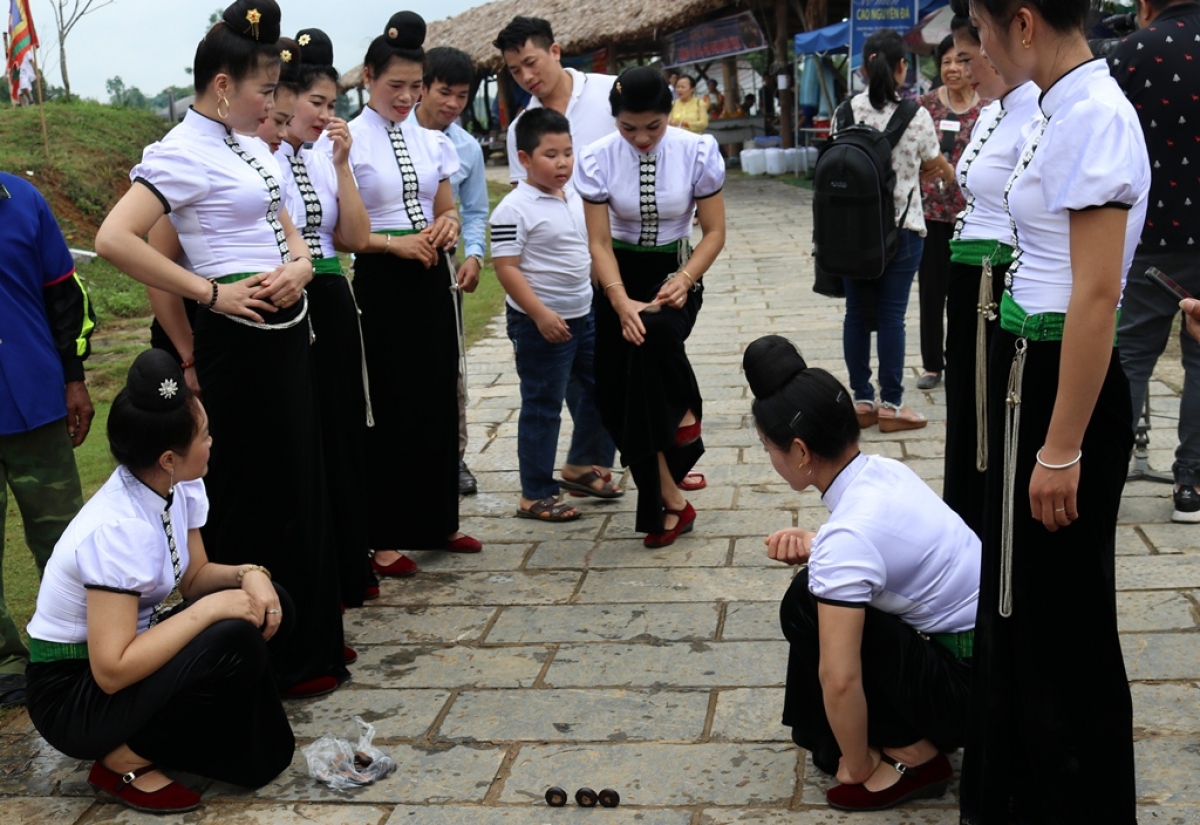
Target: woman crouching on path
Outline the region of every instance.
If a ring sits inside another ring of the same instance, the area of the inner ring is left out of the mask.
[[[188,388],[179,365],[163,350],[148,350],[135,358],[125,387],[113,402],[108,424],[109,447],[120,465],[68,526],[47,565],[31,623],[28,709],[35,728],[53,747],[76,759],[96,759],[87,781],[134,809],[155,813],[184,812],[198,807],[200,795],[168,779],[158,768],[179,770],[248,787],[264,786],[290,764],[295,742],[280,700],[270,657],[293,629],[292,602],[263,566],[210,564],[200,533],[210,511],[203,481],[212,445],[205,409]],[[177,589],[185,601],[169,608],[165,600]]]
[[[797,491],[815,486],[831,514],[817,533],[790,527],[767,537],[768,557],[789,564],[804,564],[780,604],[781,627],[790,644],[783,723],[793,728],[793,741],[811,752],[815,766],[840,782],[826,793],[830,806],[844,810],[881,810],[915,799],[942,796],[954,772],[944,754],[961,746],[965,738],[973,635],[979,580],[980,542],[973,532],[905,464],[859,452],[860,429],[850,392],[825,370],[809,368],[790,340],[767,335],[748,346],[742,364],[755,399],[752,409],[761,439],[776,471]]]

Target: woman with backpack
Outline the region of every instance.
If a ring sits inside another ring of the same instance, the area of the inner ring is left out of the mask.
[[[844,354],[860,426],[868,427],[878,423],[883,433],[926,427],[927,419],[903,404],[903,378],[905,347],[905,317],[913,280],[921,260],[926,229],[920,193],[920,178],[953,180],[953,169],[943,156],[933,121],[928,111],[918,106],[891,153],[895,182],[892,193],[898,237],[894,253],[880,277],[869,280],[845,278],[846,308],[843,337]],[[901,104],[899,91],[908,70],[901,35],[890,29],[876,32],[863,44],[863,68],[869,88],[846,103],[853,122],[884,132]],[[870,347],[871,331],[876,330],[881,404],[877,405],[871,380]],[[837,123],[846,122],[843,112]]]

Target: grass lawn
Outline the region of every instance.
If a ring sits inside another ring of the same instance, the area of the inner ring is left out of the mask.
[[[86,500],[104,483],[115,465],[108,450],[105,434],[108,411],[112,400],[123,385],[129,365],[137,354],[148,346],[149,309],[142,286],[101,259],[97,259],[79,269],[97,311],[98,327],[93,339],[93,352],[86,364],[90,395],[97,411],[89,437],[75,453]],[[38,584],[36,567],[25,544],[22,520],[14,500],[9,495],[4,533],[4,590],[9,607],[22,632],[33,612]],[[489,260],[485,261],[478,290],[465,298],[464,325],[468,343],[474,343],[485,334],[487,326],[503,305],[504,294]],[[489,195],[492,207],[510,190],[510,186],[489,182]]]

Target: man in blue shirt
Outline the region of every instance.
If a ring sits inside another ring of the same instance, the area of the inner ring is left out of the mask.
[[[44,568],[60,535],[82,505],[82,494],[73,452],[86,438],[94,413],[84,381],[83,362],[90,352],[89,338],[96,322],[94,312],[74,268],[73,259],[47,202],[28,181],[0,172],[0,707],[25,701],[25,670],[29,655],[5,601],[2,574],[7,489],[11,487],[23,518],[26,542],[40,570]]]
[[[486,227],[489,205],[482,149],[476,139],[456,122],[467,104],[475,70],[470,57],[460,50],[448,47],[435,47],[426,53],[421,104],[415,111],[419,124],[428,129],[443,131],[455,146],[460,160],[460,169],[449,179],[455,196],[460,203],[459,212],[462,219],[461,237],[465,255],[457,270],[459,286],[463,292],[472,292],[477,288],[486,247]],[[465,462],[467,436],[463,379],[459,377],[459,417],[460,429],[459,452],[459,492],[468,495],[477,493],[477,483]]]

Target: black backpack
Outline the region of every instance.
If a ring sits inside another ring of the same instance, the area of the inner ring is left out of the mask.
[[[835,115],[835,132],[821,148],[814,169],[814,254],[817,276],[815,290],[823,294],[843,295],[841,277],[864,280],[878,278],[895,254],[898,234],[893,193],[896,177],[892,165],[892,152],[919,109],[917,101],[906,99],[900,103],[883,132],[863,124],[856,124],[849,100],[840,106]],[[902,226],[908,211],[907,206],[898,223]]]

